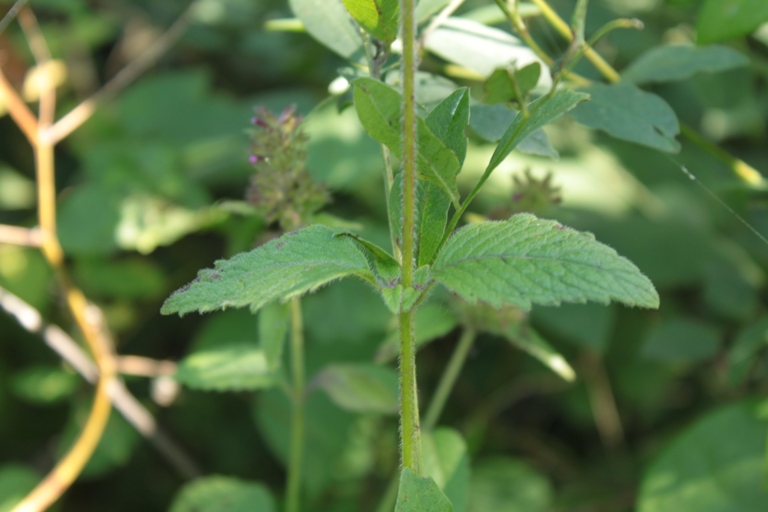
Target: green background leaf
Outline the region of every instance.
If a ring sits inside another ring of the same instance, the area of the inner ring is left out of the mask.
[[[325,368],[312,379],[312,385],[322,388],[334,402],[343,409],[351,412],[366,413],[396,414],[398,409],[398,373],[391,368],[369,364],[334,364]]]
[[[548,510],[554,495],[552,486],[546,478],[527,464],[521,461],[508,458],[497,457],[481,461],[472,468],[471,488],[469,512],[483,512],[487,511],[508,512],[543,512]]]
[[[231,477],[217,475],[200,478],[185,485],[179,493],[170,508],[170,512],[274,512],[277,508],[268,490],[262,484],[246,481]]]
[[[449,500],[441,491],[435,482],[430,477],[420,478],[413,473],[410,468],[404,468],[401,474],[397,502],[395,508],[395,512],[452,512],[452,506]]]
[[[234,391],[260,389],[273,386],[277,382],[278,376],[275,370],[270,364],[264,351],[254,344],[235,344],[214,347],[193,352],[181,361],[174,376],[177,381],[191,388],[196,389],[222,391]]]
[[[456,430],[444,427],[440,427],[432,432],[425,432],[422,436],[422,457],[424,474],[430,476],[453,505],[453,512],[462,512],[466,510],[469,492],[470,474],[469,458],[465,441]]]
[[[672,45],[653,48],[636,59],[622,73],[622,80],[634,83],[661,82],[683,80],[703,72],[712,73],[749,65],[749,59],[743,54],[731,48],[720,45],[714,45],[703,47],[698,47],[682,45]]]
[[[746,35],[752,32],[768,20],[768,4],[762,0],[705,0],[701,8],[696,25],[698,43],[703,44],[724,41]]]
[[[302,22],[308,33],[325,46],[346,59],[357,60],[363,57],[362,48],[362,39],[352,23],[348,12],[341,0],[289,0],[289,4],[293,12]]]

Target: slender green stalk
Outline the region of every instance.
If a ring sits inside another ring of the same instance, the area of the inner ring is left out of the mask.
[[[413,286],[415,259],[415,239],[414,232],[416,207],[415,203],[417,139],[416,122],[415,77],[417,62],[416,26],[414,13],[415,9],[415,0],[402,0],[401,4],[403,57],[403,171],[404,181],[403,204],[402,263],[402,286],[407,289]],[[420,475],[421,457],[420,429],[415,358],[414,319],[413,311],[402,311],[399,315],[400,343],[400,405],[402,465],[412,470],[416,475]]]
[[[302,466],[304,438],[304,396],[305,392],[303,324],[300,299],[295,296],[290,302],[291,334],[291,358],[293,383],[292,398],[291,434],[290,454],[288,469],[288,481],[286,491],[286,512],[300,512]]]
[[[465,328],[449,362],[442,375],[425,416],[424,423],[423,423],[425,430],[429,431],[436,426],[442,412],[449,396],[452,391],[466,360],[468,354],[476,338],[476,334],[473,329]]]

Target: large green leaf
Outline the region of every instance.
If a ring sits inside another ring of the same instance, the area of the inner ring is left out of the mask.
[[[685,431],[662,453],[647,471],[640,488],[637,508],[638,512],[677,512],[682,511],[715,512],[735,511],[742,512],[760,512],[768,510],[768,492],[765,488],[764,477],[765,438],[768,419],[766,412],[767,402],[748,400],[723,407],[707,415]]]
[[[433,269],[433,277],[471,303],[483,300],[496,308],[506,303],[528,310],[532,303],[554,305],[564,302],[581,302],[592,301],[604,303],[616,300],[631,306],[658,307],[659,298],[651,282],[628,260],[618,255],[613,249],[596,241],[593,235],[576,231],[553,221],[541,220],[530,214],[518,214],[506,221],[469,224],[457,231],[448,241],[435,262]]]
[[[553,94],[542,97],[529,104],[527,108],[529,113],[528,117],[520,115],[516,116],[501,138],[488,166],[489,170],[496,168],[512,150],[535,131],[543,126],[552,122],[575,107],[581,102],[590,98],[587,94],[566,89],[562,89]]]
[[[354,81],[354,102],[361,122],[366,130],[374,139],[390,148],[397,157],[402,155],[401,127],[402,123],[402,97],[399,92],[377,80],[366,78],[359,78]],[[456,176],[460,169],[460,165],[456,156],[430,129],[425,120],[419,117],[417,121],[418,165],[419,178],[436,184],[449,195],[454,203],[458,203],[458,192],[456,182]]]
[[[343,409],[353,412],[370,413],[395,414],[398,409],[398,377],[396,371],[388,367],[359,363],[349,364],[334,364],[326,367],[312,380],[313,384],[323,389],[336,404]]]
[[[400,0],[343,0],[344,4],[351,15],[358,23],[362,27],[375,38],[380,40],[388,45],[392,43],[397,37],[399,25],[399,14]]]
[[[425,118],[426,123],[434,135],[438,137],[457,157],[459,165],[463,164],[467,149],[467,138],[464,131],[469,122],[470,111],[469,102],[469,92],[467,88],[462,88],[457,90],[440,102]]]
[[[289,5],[294,13],[302,22],[308,33],[321,43],[346,59],[356,60],[362,57],[362,40],[341,0],[289,0]]]
[[[406,467],[401,473],[399,490],[395,508],[395,512],[453,512],[452,504],[431,477],[421,478],[414,474],[411,469]]]
[[[768,20],[768,3],[763,0],[706,0],[700,11],[696,26],[697,30],[697,42],[701,44],[723,41],[748,35]]]
[[[274,512],[276,509],[274,501],[266,487],[256,482],[250,482],[231,477],[214,475],[197,479],[185,485],[176,497],[171,505],[170,512]]]
[[[276,383],[278,378],[275,367],[270,365],[265,351],[253,344],[242,343],[212,347],[193,352],[181,361],[174,376],[177,381],[191,388],[204,390],[225,391],[253,390],[270,387]]]
[[[601,130],[613,137],[669,152],[679,152],[680,146],[675,137],[679,132],[679,123],[675,113],[663,99],[651,93],[645,92],[630,84],[621,84],[614,85],[594,84],[584,89],[591,97],[591,101],[578,106],[571,114],[578,122],[592,128]]]
[[[672,45],[652,48],[632,62],[630,66],[622,72],[622,80],[635,83],[660,82],[683,80],[701,72],[717,72],[749,65],[749,59],[743,54],[729,47],[718,45],[703,47],[698,47],[683,45]]]
[[[426,432],[422,437],[422,453],[424,473],[432,478],[450,501],[454,512],[463,512],[466,508],[468,499],[470,470],[466,443],[462,437],[456,430],[448,428],[439,428],[432,432]]]
[[[345,276],[356,275],[372,278],[366,258],[353,241],[347,238],[334,236],[336,232],[324,226],[317,225],[288,233],[249,252],[239,254],[228,260],[217,260],[215,268],[201,270],[196,279],[170,296],[162,307],[162,314],[178,313],[182,315],[192,311],[208,312],[219,308],[248,306],[254,311],[273,301],[288,299],[316,289],[326,283]]]
[[[542,475],[523,462],[515,459],[497,457],[480,462],[474,467],[472,474],[469,512],[542,512],[550,508],[554,494],[551,483]]]

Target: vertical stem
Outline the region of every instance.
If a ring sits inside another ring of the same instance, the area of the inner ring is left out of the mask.
[[[414,239],[417,138],[416,124],[415,79],[416,65],[415,0],[401,0],[403,56],[403,171],[404,181],[403,204],[402,263],[402,288],[409,289],[413,286],[415,245]],[[420,475],[421,446],[415,358],[414,315],[412,311],[401,311],[399,317],[400,339],[400,397],[402,465],[412,470],[416,475]]]
[[[438,421],[449,396],[463,367],[470,349],[472,346],[476,337],[475,331],[467,327],[463,332],[450,360],[443,373],[437,388],[426,413],[424,423],[424,428],[429,431],[435,427]]]
[[[416,475],[420,475],[421,457],[420,426],[416,374],[413,311],[400,313],[400,335],[401,339],[400,352],[400,402],[402,466],[411,469]]]
[[[304,396],[305,392],[303,324],[300,299],[295,296],[291,301],[291,359],[293,384],[290,455],[288,470],[288,480],[286,492],[286,512],[299,512],[300,506],[304,435]]]

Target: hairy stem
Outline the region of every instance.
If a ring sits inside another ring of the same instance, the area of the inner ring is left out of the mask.
[[[443,373],[425,416],[424,423],[424,428],[429,431],[436,426],[442,412],[449,396],[452,391],[466,360],[468,354],[476,338],[476,332],[472,329],[466,328],[463,332],[459,341],[455,348],[450,360]]]
[[[292,394],[291,435],[290,455],[288,469],[288,481],[286,491],[286,512],[300,512],[301,485],[304,437],[304,406],[305,382],[303,324],[300,299],[294,296],[290,304],[291,330],[291,356],[293,387]]]
[[[400,386],[401,445],[402,457],[402,467],[411,469],[415,474],[420,475],[421,455],[420,423],[417,390],[415,355],[414,324],[413,311],[400,313]]]

